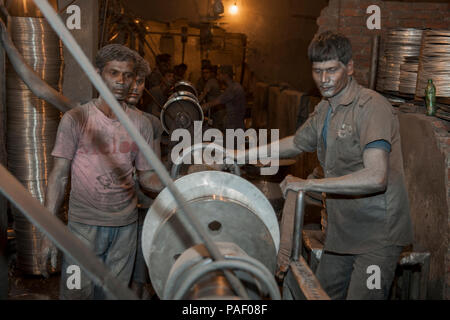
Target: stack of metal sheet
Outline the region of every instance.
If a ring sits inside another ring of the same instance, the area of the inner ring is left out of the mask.
[[[415,94],[417,79],[418,67],[419,61],[419,57],[406,57],[404,63],[400,67],[400,75],[399,92],[403,94],[413,95]]]
[[[398,29],[392,29],[388,31],[384,49],[384,58],[385,64],[380,67],[380,71],[378,75],[378,82],[380,85],[376,88],[381,91],[385,91],[398,92],[400,83],[400,66],[405,63],[405,59],[408,57],[415,57],[419,56],[423,30],[411,28],[402,28]]]
[[[450,97],[450,30],[429,30],[424,33],[423,43],[419,61],[418,79],[415,94],[419,97],[424,97],[428,79],[432,79],[436,87],[436,97]]]
[[[6,84],[7,92],[7,140],[8,168],[23,184],[35,198],[43,203],[46,189],[48,175],[52,167],[52,161],[51,152],[54,145],[58,125],[61,114],[57,109],[34,95],[15,72],[12,66],[8,63]],[[34,69],[39,76],[55,89],[60,91],[62,87],[63,58],[61,42],[44,18],[18,17],[11,17],[8,26],[13,42],[30,67]],[[38,266],[41,238],[41,234],[19,211],[13,208],[15,229],[17,237],[17,266],[27,274],[41,274]]]

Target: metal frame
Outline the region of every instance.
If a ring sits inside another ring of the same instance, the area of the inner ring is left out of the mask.
[[[277,276],[283,280],[283,299],[288,300],[329,300],[330,298],[323,289],[306,261],[302,256],[302,235],[305,206],[305,191],[300,191],[294,196],[294,191],[288,191],[283,214],[288,216],[283,217],[288,225],[294,219],[294,229],[289,230],[285,225],[282,230],[287,234],[282,234],[282,242],[280,245],[280,251],[278,259],[278,269]],[[289,259],[286,256],[286,250],[292,248]],[[295,207],[292,205],[295,200]]]

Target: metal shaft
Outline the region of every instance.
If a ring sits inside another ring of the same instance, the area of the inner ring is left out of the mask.
[[[48,4],[47,0],[34,0],[34,1],[67,48],[94,85],[102,97],[106,102],[135,142],[146,159],[153,168],[163,184],[168,188],[178,205],[181,213],[180,218],[184,226],[190,224],[193,228],[196,234],[201,238],[214,260],[223,260],[224,258],[217,247],[204,230],[189,208],[181,193],[178,191],[164,166],[150,147],[146,142],[103,81],[90,62],[82,50],[52,7]],[[226,271],[227,278],[237,293],[245,297],[248,297],[245,290],[240,282],[235,276]]]
[[[305,191],[299,191],[297,196],[294,223],[293,245],[292,252],[292,260],[296,262],[301,254],[302,234],[303,225],[305,206]]]

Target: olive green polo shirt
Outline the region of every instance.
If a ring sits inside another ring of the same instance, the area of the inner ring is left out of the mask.
[[[321,101],[307,120],[296,132],[294,138],[295,145],[304,152],[312,152],[317,150],[317,156],[324,170],[325,177],[340,177],[364,169],[363,154],[366,145],[377,140],[384,140],[390,144],[387,189],[383,192],[368,195],[352,196],[327,193],[326,200],[328,219],[328,226],[325,245],[325,250],[341,253],[356,254],[391,245],[409,245],[413,240],[413,236],[407,192],[405,184],[398,119],[395,111],[386,98],[374,91],[361,86],[351,78],[349,84],[338,96]],[[327,146],[325,149],[322,132],[329,107],[332,107],[327,134]]]

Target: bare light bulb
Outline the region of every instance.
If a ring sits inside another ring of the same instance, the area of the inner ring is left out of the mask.
[[[238,6],[235,4],[233,4],[230,8],[230,10],[229,10],[232,15],[233,13],[233,15],[238,13]]]

